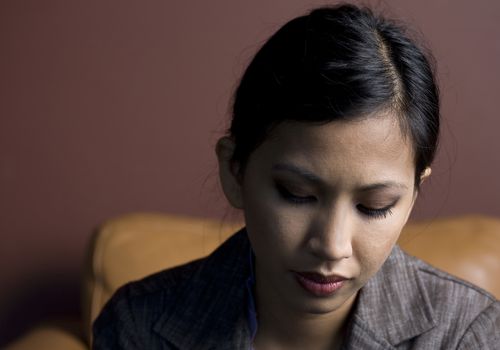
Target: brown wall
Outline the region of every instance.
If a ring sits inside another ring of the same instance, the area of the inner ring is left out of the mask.
[[[220,217],[227,211],[215,178],[214,142],[224,129],[229,97],[242,70],[260,43],[284,21],[323,1],[276,0],[242,1],[227,0],[215,1],[127,1],[3,0],[0,6],[0,344],[41,318],[77,311],[79,274],[85,245],[92,229],[105,218],[132,211],[158,211],[204,216]],[[498,103],[500,85],[500,2],[494,0],[464,1],[405,1],[387,0],[381,7],[419,28],[437,57],[443,102],[444,136],[432,179],[425,187],[414,217],[428,218],[469,213],[500,215],[500,149]]]

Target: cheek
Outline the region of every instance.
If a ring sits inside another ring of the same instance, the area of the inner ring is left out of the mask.
[[[284,204],[280,198],[270,190],[264,192],[252,191],[251,186],[244,195],[244,214],[247,231],[254,250],[257,255],[261,252],[266,255],[271,254],[274,256],[283,255],[287,255],[299,249],[301,243],[303,239],[307,220],[300,211]]]
[[[361,235],[357,235],[354,239],[353,245],[356,257],[361,266],[362,274],[367,278],[376,273],[388,257],[398,238],[404,223],[404,220],[394,220],[389,222],[376,225],[367,225],[362,229],[363,233]]]

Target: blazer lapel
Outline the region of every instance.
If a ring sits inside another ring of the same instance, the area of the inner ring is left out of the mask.
[[[396,245],[391,254],[380,270],[359,292],[358,299],[353,315],[348,344],[357,344],[346,348],[353,349],[358,348],[389,349],[434,327],[436,323],[426,289],[418,274],[418,270],[413,261]]]
[[[395,349],[385,338],[373,332],[364,321],[355,316],[351,320],[347,337],[344,341],[342,348],[342,350],[355,350],[359,349],[382,350],[390,350]]]

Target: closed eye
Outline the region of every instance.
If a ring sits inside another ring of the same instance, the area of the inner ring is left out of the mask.
[[[297,195],[288,190],[287,188],[279,184],[275,184],[278,192],[282,198],[288,202],[295,204],[301,204],[310,203],[316,201],[316,198],[313,196],[305,196]]]
[[[388,215],[392,215],[392,210],[390,210],[394,207],[395,203],[394,203],[382,208],[370,208],[365,206],[359,203],[356,207],[359,211],[370,218],[381,219],[388,217],[386,216]]]

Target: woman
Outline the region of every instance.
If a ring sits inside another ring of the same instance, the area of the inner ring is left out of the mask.
[[[265,43],[248,67],[235,94],[232,123],[228,135],[220,139],[217,145],[221,183],[226,197],[233,206],[243,210],[246,226],[208,257],[149,277],[121,288],[107,305],[94,325],[95,349],[436,349],[440,348],[491,349],[499,346],[500,306],[494,297],[476,287],[436,270],[423,262],[404,254],[395,244],[415,202],[420,186],[429,175],[437,144],[439,125],[439,99],[432,71],[424,54],[405,34],[403,29],[365,9],[345,5],[317,9],[288,23]]]

